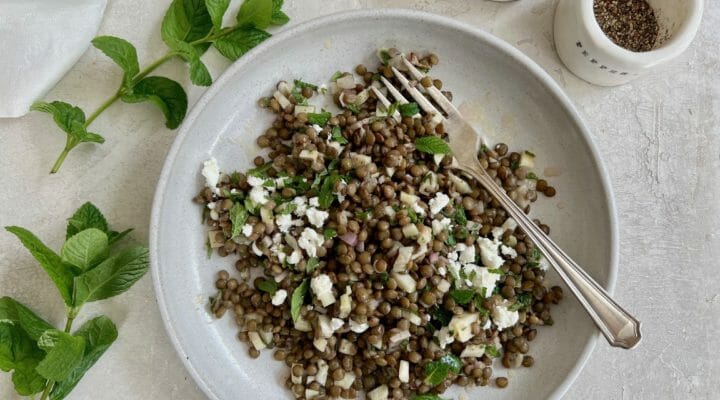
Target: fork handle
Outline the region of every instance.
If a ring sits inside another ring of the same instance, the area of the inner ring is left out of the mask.
[[[565,283],[577,298],[611,345],[627,349],[635,347],[641,340],[640,322],[631,315],[613,300],[607,292],[595,281],[558,246],[545,234],[486,172],[478,162],[474,165],[459,167],[464,171],[479,181],[515,220],[519,225],[546,257]]]

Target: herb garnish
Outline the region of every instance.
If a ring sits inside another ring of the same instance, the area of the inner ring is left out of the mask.
[[[270,278],[271,279],[267,279],[260,281],[257,285],[257,289],[261,291],[265,292],[271,295],[272,296],[275,294],[278,289],[278,287],[277,283],[274,279]]]
[[[222,21],[229,5],[229,0],[173,0],[163,19],[161,29],[161,36],[170,51],[141,71],[135,47],[126,40],[112,36],[99,36],[92,40],[93,45],[116,63],[123,72],[118,90],[87,117],[83,110],[66,102],[59,101],[34,103],[30,109],[51,114],[56,124],[66,135],[66,143],[50,172],[57,173],[69,152],[81,143],[104,143],[105,139],[98,134],[88,131],[89,126],[110,106],[118,100],[128,103],[151,102],[158,106],[164,115],[168,129],[177,129],[186,115],[188,103],[186,92],[178,82],[162,76],[148,76],[157,68],[171,59],[179,58],[188,63],[191,83],[200,86],[210,86],[213,78],[200,58],[210,46],[214,46],[223,56],[234,61],[270,36],[264,29],[270,26],[283,25],[289,21],[288,16],[282,12],[283,0],[245,0],[236,16],[237,26],[222,27]]]
[[[449,292],[450,295],[456,303],[460,305],[464,305],[470,303],[474,297],[476,293],[474,290],[464,289],[454,289]]]
[[[67,312],[64,331],[58,330],[19,302],[9,297],[0,298],[0,369],[8,372],[13,371],[12,381],[16,390],[20,395],[29,396],[42,392],[41,399],[64,399],[87,372],[117,338],[117,329],[113,322],[104,315],[91,319],[73,333],[71,332],[74,319],[78,316],[84,304],[113,297],[126,291],[146,273],[149,267],[148,249],[141,247],[130,247],[117,251],[113,245],[130,231],[120,233],[109,229],[106,219],[92,203],[84,203],[68,221],[66,239],[59,255],[49,248],[31,232],[21,227],[9,226],[4,229],[16,236],[29,251],[52,280],[65,304]]]
[[[411,117],[419,113],[420,109],[418,104],[414,102],[409,102],[411,103],[402,104],[398,105],[398,109],[400,113],[403,117]]]
[[[307,115],[308,121],[312,124],[316,124],[322,127],[322,126],[326,125],[332,116],[333,115],[329,112],[323,112],[319,113],[310,113]]]
[[[312,257],[307,260],[305,268],[305,272],[308,274],[312,273],[319,265],[319,259],[316,257]]]
[[[417,150],[423,152],[431,154],[451,154],[452,152],[448,144],[438,136],[423,136],[415,140],[415,146]]]
[[[332,129],[331,134],[331,138],[332,140],[337,142],[342,145],[347,144],[348,144],[348,140],[342,135],[341,128],[338,126],[334,126]]]
[[[446,354],[438,360],[429,363],[425,365],[425,378],[424,382],[428,385],[435,386],[441,383],[446,379],[450,372],[457,374],[461,371],[462,363],[458,357],[452,354]]]
[[[309,290],[310,283],[309,279],[305,279],[293,292],[290,300],[291,302],[291,315],[295,323],[300,315],[301,308],[305,301],[306,296]]]

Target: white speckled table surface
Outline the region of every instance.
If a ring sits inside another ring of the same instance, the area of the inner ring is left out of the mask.
[[[720,3],[708,0],[702,25],[693,45],[677,61],[627,85],[614,88],[594,87],[578,79],[562,66],[553,49],[552,27],[555,0],[525,0],[512,3],[494,3],[481,0],[287,0],[286,9],[294,24],[322,14],[357,8],[384,7],[412,8],[447,15],[496,34],[528,55],[550,73],[571,97],[590,128],[610,173],[618,209],[621,242],[619,279],[614,295],[644,322],[644,340],[640,347],[630,352],[612,349],[602,341],[568,393],[567,399],[717,399],[720,392],[720,275],[717,261],[720,257],[720,84]],[[36,114],[13,120],[0,120],[0,225],[28,226],[55,249],[62,243],[65,220],[83,201],[94,201],[117,228],[135,227],[134,239],[146,242],[152,198],[164,157],[174,137],[154,108],[118,103],[92,125],[109,140],[102,146],[80,146],[69,158],[59,175],[46,174],[64,140],[47,116]],[[70,399],[204,399],[178,359],[163,328],[148,275],[126,295],[86,307],[85,315],[104,312],[119,324],[120,338],[83,380]],[[17,297],[59,325],[65,312],[51,283],[10,234],[0,234],[0,294]],[[155,59],[166,51],[159,35],[159,23],[170,1],[110,0],[99,33],[124,37],[136,45],[141,60]],[[119,75],[110,61],[97,51],[89,50],[46,98],[63,99],[91,109],[113,92]],[[161,71],[187,85],[192,104],[205,89],[188,85],[185,68],[178,62],[163,66]],[[0,399],[16,399],[8,374],[0,374]],[[227,63],[211,51],[205,57],[214,76],[225,70]]]

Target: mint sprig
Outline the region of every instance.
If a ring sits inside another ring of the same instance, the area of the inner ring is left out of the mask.
[[[123,72],[121,82],[117,91],[88,116],[78,107],[63,101],[35,102],[30,109],[51,114],[56,124],[66,135],[66,143],[50,172],[57,173],[70,152],[81,143],[104,143],[105,139],[100,135],[87,130],[97,117],[118,100],[128,103],[150,102],[156,105],[164,115],[168,129],[176,129],[182,122],[187,112],[188,102],[187,95],[181,84],[163,76],[150,76],[157,68],[172,59],[179,58],[187,63],[191,83],[200,86],[212,85],[212,76],[200,58],[212,45],[225,57],[234,61],[272,35],[264,30],[271,26],[285,25],[290,19],[282,10],[283,0],[245,0],[236,17],[237,25],[223,27],[222,22],[229,5],[229,0],[173,0],[164,17],[161,26],[161,37],[169,49],[167,53],[141,71],[136,49],[129,41],[113,36],[100,36],[93,39],[92,44],[110,58]]]
[[[113,248],[119,239],[125,236],[130,230],[121,233],[110,229],[104,216],[92,203],[84,203],[68,221],[66,239],[59,255],[49,248],[29,230],[14,226],[5,227],[7,231],[15,235],[30,252],[53,281],[67,308],[66,323],[63,330],[57,329],[19,302],[9,297],[0,297],[0,370],[12,373],[12,382],[19,395],[30,396],[42,392],[40,399],[60,400],[67,396],[87,372],[117,338],[117,330],[113,322],[103,315],[90,320],[73,333],[72,325],[85,303],[105,299],[125,292],[146,273],[149,267],[148,250],[143,247],[130,247],[117,251]]]

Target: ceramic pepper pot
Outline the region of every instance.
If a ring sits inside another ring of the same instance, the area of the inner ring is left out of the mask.
[[[603,86],[612,86],[624,84],[650,71],[655,67],[675,59],[690,45],[700,24],[703,8],[703,0],[647,0],[648,4],[652,7],[659,26],[659,35],[653,50],[645,52],[633,52],[617,45],[605,35],[595,17],[593,6],[594,0],[560,0],[557,6],[554,21],[554,39],[558,55],[569,70],[579,77],[591,83]]]

